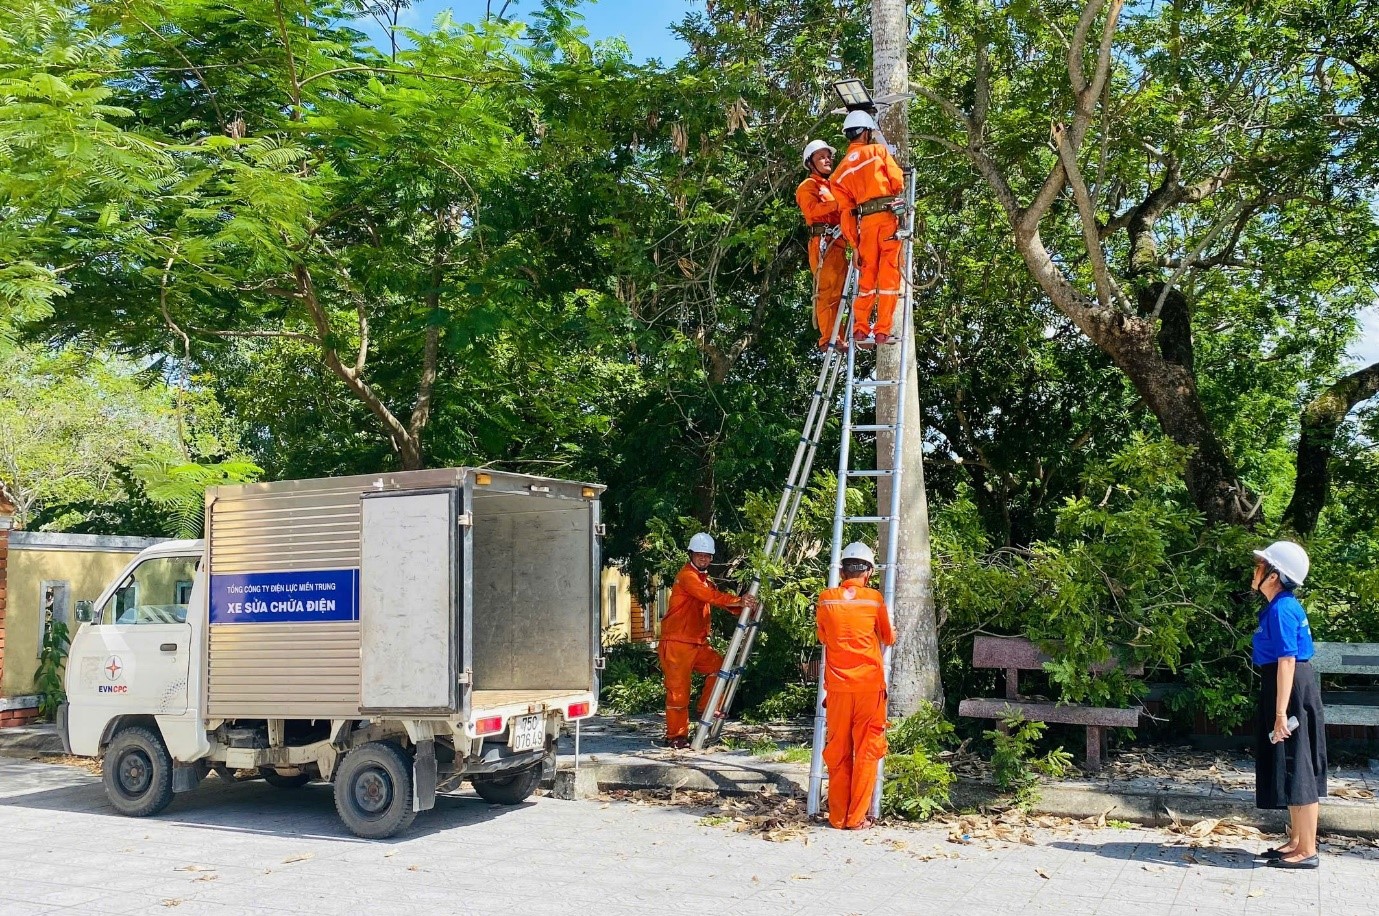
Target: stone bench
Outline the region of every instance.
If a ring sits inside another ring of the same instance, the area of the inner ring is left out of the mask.
[[[1018,690],[1019,671],[1040,671],[1051,659],[1029,640],[1019,637],[977,636],[974,642],[973,667],[1005,669],[1005,697],[1000,699],[966,699],[960,703],[959,714],[966,717],[993,719],[1002,719],[1009,711],[1018,712],[1028,721],[1086,726],[1086,769],[1090,772],[1100,771],[1106,750],[1106,727],[1138,727],[1140,710],[1057,703],[1023,699]],[[1092,673],[1103,673],[1120,668],[1135,677],[1144,673],[1141,665],[1127,666],[1113,660],[1093,667]]]
[[[1379,677],[1379,644],[1317,642],[1311,663],[1319,674],[1360,675]],[[1325,718],[1327,726],[1368,726],[1379,727],[1379,689],[1348,688],[1323,691],[1322,697]]]

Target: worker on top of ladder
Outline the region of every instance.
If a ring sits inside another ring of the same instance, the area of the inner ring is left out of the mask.
[[[856,541],[843,549],[840,562],[842,583],[821,593],[817,613],[817,635],[824,649],[826,736],[823,755],[828,771],[828,815],[831,825],[840,829],[862,829],[872,825],[869,817],[880,761],[886,754],[887,695],[882,646],[893,644],[895,639],[882,593],[866,585],[875,567],[874,553],[867,545]]]
[[[830,178],[830,185],[839,206],[841,232],[856,251],[859,273],[858,288],[854,304],[854,339],[861,346],[898,343],[894,333],[894,315],[901,290],[901,240],[896,237],[900,226],[898,214],[905,209],[905,178],[902,170],[880,137],[875,120],[866,111],[852,111],[844,120],[844,132],[850,143],[841,163],[836,166]],[[872,320],[873,306],[876,313],[874,326]]]
[[[678,573],[670,595],[668,612],[662,623],[658,654],[665,679],[667,743],[675,749],[689,746],[689,707],[692,673],[700,673],[706,676],[698,704],[698,712],[702,716],[724,657],[708,644],[712,607],[720,607],[738,615],[744,608],[755,610],[759,606],[757,598],[750,595],[740,596],[720,591],[714,587],[706,571],[711,563],[716,549],[712,535],[701,532],[692,537],[688,546],[688,561]]]
[[[802,158],[809,173],[796,189],[795,198],[810,232],[808,255],[814,290],[814,323],[820,334],[819,348],[827,350],[846,282],[848,266],[846,245],[841,241],[840,210],[829,184],[836,150],[825,141],[814,139],[804,147]],[[840,339],[832,342],[842,347],[846,345],[846,325],[840,331]]]

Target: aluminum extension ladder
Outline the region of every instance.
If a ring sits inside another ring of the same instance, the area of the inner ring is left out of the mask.
[[[826,350],[789,475],[764,546],[767,561],[776,562],[784,557],[802,499],[809,482],[817,449],[828,420],[836,383],[845,363],[851,366],[851,356],[845,358],[836,346],[830,345]],[[692,747],[698,752],[717,739],[723,728],[764,616],[764,606],[753,611],[744,609],[740,614],[715,684],[696,729]],[[858,276],[855,263],[850,263],[839,308],[830,339],[836,341],[844,327],[857,291]],[[759,573],[741,594],[757,596],[761,583]],[[847,351],[850,355],[854,347],[848,345]]]
[[[914,294],[914,263],[915,189],[914,170],[906,169],[906,218],[897,236],[901,241],[901,287],[897,310],[900,357],[896,380],[857,379],[854,347],[847,350],[838,471],[838,482],[827,585],[829,589],[840,584],[840,557],[846,524],[873,524],[885,527],[886,558],[876,571],[883,572],[883,595],[887,609],[894,614],[899,535],[901,530],[901,480],[905,418],[905,393],[914,353],[910,340]],[[824,772],[823,751],[825,742],[824,675],[826,663],[821,651],[814,723],[807,810],[811,816],[819,813]],[[846,516],[846,496],[848,480],[863,478],[890,478],[889,507],[870,516]],[[889,469],[854,469],[850,466],[852,438],[855,433],[892,433],[892,451]],[[889,388],[897,390],[895,424],[857,423],[853,418],[857,390]],[[871,817],[879,816],[885,761],[878,761],[877,779],[871,805]],[[883,661],[884,674],[889,684],[892,649],[886,646]]]
[[[906,169],[906,221],[897,235],[902,241],[902,288],[898,305],[901,357],[897,380],[857,379],[856,346],[850,344],[843,353],[829,346],[820,370],[797,450],[764,547],[765,558],[775,562],[784,557],[802,498],[808,485],[817,448],[828,419],[838,376],[844,374],[843,426],[828,586],[837,586],[843,529],[846,523],[887,523],[887,562],[880,567],[885,576],[884,596],[888,607],[893,606],[899,523],[900,472],[903,440],[904,397],[898,398],[896,425],[856,424],[851,420],[856,390],[892,387],[903,393],[914,354],[908,343],[913,301],[914,170]],[[742,678],[764,615],[764,606],[740,614],[714,688],[698,724],[692,747],[700,751],[719,736]],[[892,478],[891,504],[886,515],[851,517],[845,515],[847,480],[883,476]],[[853,470],[849,467],[852,433],[894,430],[891,470]],[[823,712],[823,667],[821,658],[809,800],[810,814],[818,813],[819,788],[822,780]],[[847,339],[851,341],[853,303],[857,292],[858,277],[854,261],[849,270],[831,339],[837,340],[843,323],[847,323]],[[755,596],[761,587],[759,574],[742,594]],[[872,812],[879,810],[881,781],[879,777]],[[886,649],[885,664],[889,678],[890,650]]]

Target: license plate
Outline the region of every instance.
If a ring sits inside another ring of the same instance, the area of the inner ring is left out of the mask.
[[[545,718],[543,714],[517,716],[512,720],[510,746],[514,751],[521,751],[537,749],[544,747],[545,741]]]

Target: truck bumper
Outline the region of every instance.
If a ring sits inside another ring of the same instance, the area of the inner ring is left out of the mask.
[[[464,762],[463,771],[465,775],[498,773],[509,770],[521,769],[542,762],[547,753],[544,749],[519,752],[513,752],[504,746],[485,747],[478,757],[471,757]]]
[[[56,715],[56,729],[60,738],[64,754],[71,755],[72,751],[68,721],[69,705],[66,701],[59,705]]]

